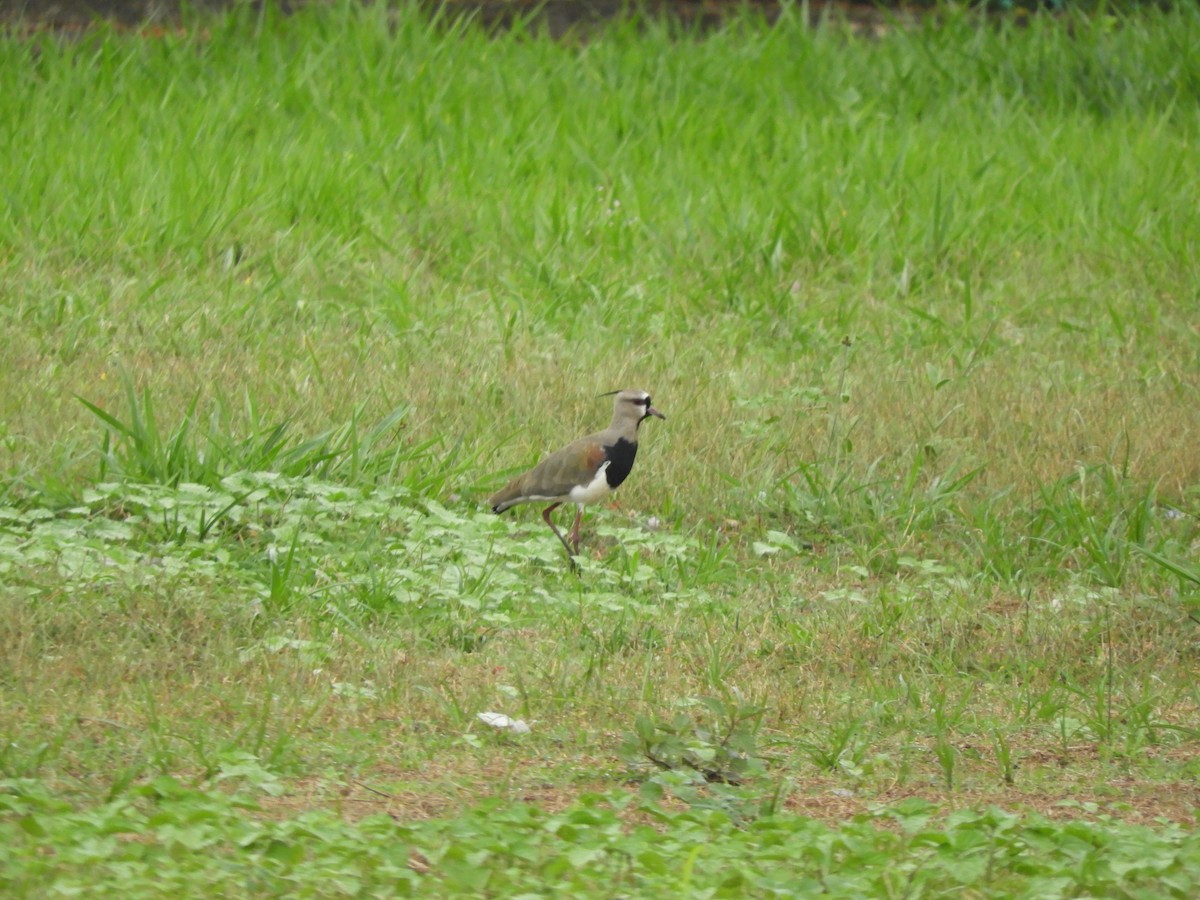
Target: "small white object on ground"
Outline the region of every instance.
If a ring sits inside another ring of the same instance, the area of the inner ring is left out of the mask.
[[[513,719],[501,713],[491,712],[482,712],[477,714],[478,719],[495,728],[505,730],[509,730],[517,734],[524,734],[531,732],[530,726],[521,719]]]

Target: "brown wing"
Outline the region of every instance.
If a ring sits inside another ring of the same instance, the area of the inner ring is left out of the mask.
[[[518,503],[538,500],[551,501],[565,499],[573,487],[590,483],[606,458],[604,445],[595,435],[581,439],[552,454],[540,462],[532,469],[516,478],[490,499],[489,503],[497,514]]]

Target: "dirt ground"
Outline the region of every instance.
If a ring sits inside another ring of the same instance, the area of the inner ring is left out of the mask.
[[[1062,779],[1044,787],[996,784],[993,788],[972,787],[951,792],[931,785],[922,787],[914,783],[894,787],[851,790],[844,779],[815,775],[791,780],[784,799],[783,810],[833,825],[910,798],[925,800],[945,812],[994,806],[1012,813],[1034,812],[1053,820],[1096,820],[1102,818],[1149,826],[1168,822],[1194,827],[1200,803],[1200,784],[1193,782],[1154,782],[1135,778],[1097,779],[1072,765]],[[260,804],[267,818],[287,818],[306,810],[326,809],[352,820],[385,813],[401,822],[453,816],[492,796],[530,804],[552,813],[568,808],[586,793],[603,793],[618,787],[636,793],[638,783],[617,784],[610,780],[562,786],[539,781],[533,769],[514,779],[512,761],[499,760],[476,771],[438,771],[435,765],[417,771],[379,767],[368,776],[335,784],[325,777],[292,781],[287,792],[276,798],[261,798]],[[596,759],[596,769],[603,770],[606,761]],[[490,792],[479,793],[480,785],[491,786]],[[1191,753],[1177,747],[1172,753]]]

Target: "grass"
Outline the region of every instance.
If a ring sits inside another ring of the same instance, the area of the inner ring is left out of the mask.
[[[514,894],[552,883],[572,892],[827,891],[849,895],[967,888],[980,894],[1194,892],[1196,767],[1200,341],[1194,325],[1200,20],[1193,9],[980,23],[956,10],[867,39],[832,21],[810,30],[796,11],[770,30],[748,15],[704,36],[633,20],[561,42],[403,11],[327,6],[288,16],[239,10],[156,37],[104,31],[1,39],[0,316],[8,357],[0,372],[0,847],[0,883],[19,896],[90,883],[137,894],[373,890]],[[533,510],[494,518],[482,499],[541,453],[607,420],[603,390],[644,386],[669,419],[648,424],[638,465],[615,506],[588,512],[579,578]],[[488,728],[484,710],[530,722],[525,735]]]
[[[587,795],[574,808],[552,813],[528,804],[487,803],[452,823],[424,822],[401,826],[385,815],[350,824],[326,812],[311,812],[290,821],[261,821],[246,806],[160,778],[137,791],[135,800],[79,815],[30,790],[5,804],[31,822],[15,871],[22,886],[51,874],[65,890],[118,889],[157,896],[175,890],[198,896],[197,885],[240,893],[283,894],[319,879],[322,894],[465,895],[571,891],[584,895],[690,893],[710,884],[726,895],[766,893],[818,893],[844,897],[889,895],[901,891],[957,890],[982,884],[997,895],[1032,893],[1059,896],[1077,889],[1105,896],[1115,889],[1183,897],[1196,887],[1196,835],[1175,825],[1156,830],[1108,820],[1074,823],[1066,832],[1040,816],[1021,818],[996,809],[955,814],[943,825],[931,828],[932,806],[912,800],[884,813],[858,817],[835,829],[814,820],[765,816],[750,829],[738,828],[721,814],[704,811],[668,812],[658,807],[638,807],[631,796]],[[102,830],[103,836],[82,846],[39,828],[41,817],[91,833]],[[59,851],[51,861],[29,851],[49,844]]]

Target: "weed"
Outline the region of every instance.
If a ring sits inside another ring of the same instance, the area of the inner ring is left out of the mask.
[[[741,784],[763,771],[763,763],[756,751],[755,736],[765,710],[758,706],[707,696],[690,700],[685,704],[703,713],[705,719],[698,721],[688,712],[679,712],[669,720],[655,720],[642,714],[636,717],[633,732],[626,735],[624,750],[627,759],[634,762],[648,762],[659,769],[670,772],[684,768],[694,771],[711,783]]]

